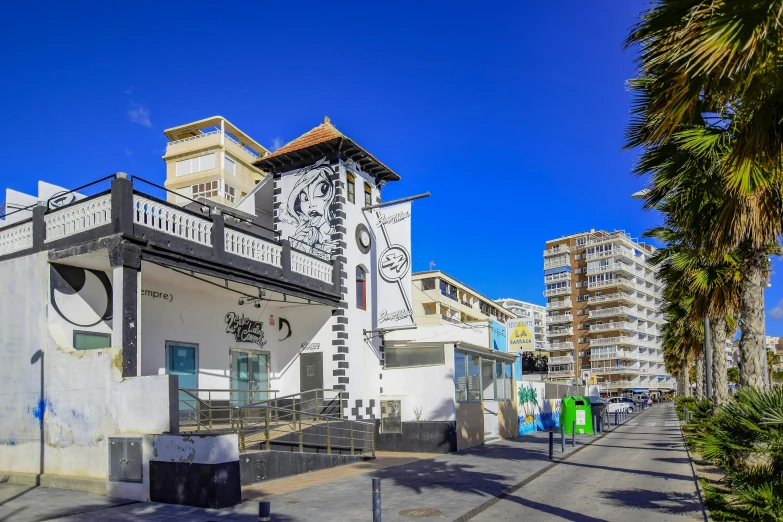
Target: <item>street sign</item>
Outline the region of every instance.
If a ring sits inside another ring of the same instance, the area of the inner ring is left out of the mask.
[[[530,352],[534,351],[534,338],[530,330],[534,322],[530,319],[511,319],[506,322],[507,335],[506,337],[509,352]]]

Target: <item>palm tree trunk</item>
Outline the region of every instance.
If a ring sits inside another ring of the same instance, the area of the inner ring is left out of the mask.
[[[763,275],[765,256],[764,251],[755,251],[751,257],[745,261],[741,284],[740,323],[741,337],[739,343],[739,354],[740,386],[764,388],[764,359],[765,355],[764,336],[764,326],[765,314],[763,302],[763,294],[765,282]]]
[[[710,319],[710,324],[712,348],[712,369],[713,405],[719,406],[728,402],[728,384],[727,369],[725,353],[725,347],[727,334],[725,317]]]
[[[697,356],[696,361],[696,384],[695,397],[699,402],[705,398],[705,371],[704,356],[703,352]]]
[[[690,369],[690,365],[686,363],[680,373],[677,379],[677,397],[690,397],[691,394],[689,378]]]

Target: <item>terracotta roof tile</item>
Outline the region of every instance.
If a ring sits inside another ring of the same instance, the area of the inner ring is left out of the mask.
[[[387,172],[387,178],[393,180],[400,180],[399,176],[376,158],[332,125],[328,117],[325,117],[323,123],[284,145],[275,151],[262,157],[262,158],[254,163],[263,169],[265,164],[268,160],[317,145],[329,142],[339,138],[343,138],[348,142],[360,150],[364,155],[381,168]]]

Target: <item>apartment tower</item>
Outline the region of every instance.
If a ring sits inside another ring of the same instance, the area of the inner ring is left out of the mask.
[[[586,370],[598,382],[602,394],[614,396],[643,391],[669,392],[675,388],[674,381],[665,369],[661,341],[663,318],[661,311],[662,299],[662,286],[648,260],[655,249],[630,237],[622,231],[609,232],[592,230],[547,241],[544,253],[544,295],[547,299],[547,336],[549,343],[549,379],[559,381],[579,382]]]
[[[496,299],[495,302],[507,310],[511,312],[519,318],[532,318],[534,322],[534,350],[536,355],[541,355],[548,356],[547,335],[547,307],[510,298]]]

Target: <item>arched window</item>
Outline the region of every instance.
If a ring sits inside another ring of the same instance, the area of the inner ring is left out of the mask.
[[[356,305],[358,309],[366,310],[366,271],[360,266],[356,266]]]
[[[372,191],[371,186],[367,183],[364,184],[365,200],[365,206],[371,206],[372,204]]]
[[[355,203],[355,177],[351,173],[347,173],[347,198],[350,203]]]

